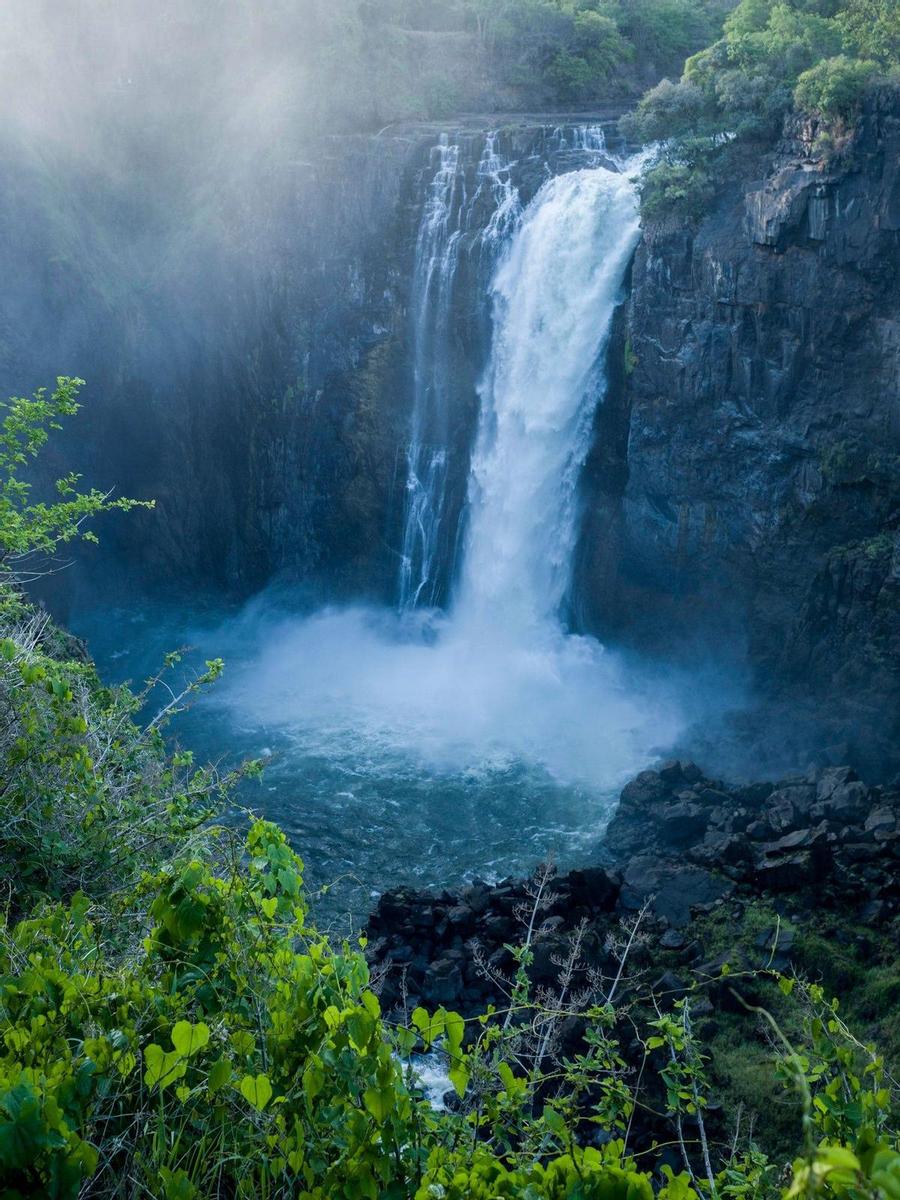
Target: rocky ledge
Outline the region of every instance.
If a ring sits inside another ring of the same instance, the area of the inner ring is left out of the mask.
[[[831,935],[845,939],[853,926],[884,931],[900,912],[900,787],[869,787],[848,767],[830,768],[768,784],[735,787],[706,777],[694,763],[673,762],[641,774],[626,786],[604,839],[604,863],[559,875],[543,882],[508,879],[495,886],[477,882],[455,893],[399,889],[383,895],[369,922],[368,957],[378,973],[384,1007],[447,1004],[468,1015],[499,999],[515,967],[509,946],[521,943],[530,912],[539,911],[531,976],[537,985],[553,986],[578,930],[579,954],[588,972],[615,973],[621,930],[641,913],[642,942],[636,954],[646,968],[664,970],[667,994],[677,991],[678,980],[670,973],[685,968],[709,976],[719,973],[703,959],[711,944],[698,931],[698,920],[725,907],[730,928],[739,932],[750,907],[763,905],[785,920],[783,927],[761,930],[753,944],[729,952],[731,964],[785,969],[791,962],[794,940],[791,928],[811,916],[835,922]]]

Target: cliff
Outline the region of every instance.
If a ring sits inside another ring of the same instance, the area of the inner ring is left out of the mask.
[[[895,769],[900,695],[900,219],[900,114],[895,93],[877,96],[842,149],[826,151],[814,121],[791,119],[775,152],[750,159],[696,228],[661,224],[648,227],[634,262],[631,291],[613,352],[613,388],[598,421],[597,449],[592,459],[580,594],[583,620],[607,636],[670,655],[749,658],[757,692],[770,702],[766,722],[773,742],[785,737],[772,713],[787,715],[797,742],[781,746],[786,758],[814,740],[837,760],[847,756],[875,770]]]
[[[66,372],[87,379],[84,413],[47,462],[47,478],[63,473],[76,460],[90,482],[158,500],[156,514],[109,528],[100,551],[88,551],[82,568],[59,581],[58,610],[80,592],[86,604],[157,584],[248,596],[278,576],[301,582],[313,597],[395,600],[413,384],[411,297],[418,227],[434,173],[433,148],[445,133],[460,146],[460,192],[466,198],[464,248],[453,293],[448,375],[454,395],[457,505],[462,506],[477,412],[476,382],[484,363],[490,302],[477,236],[493,214],[479,169],[491,126],[498,155],[512,170],[524,203],[534,195],[548,175],[582,163],[564,135],[579,118],[486,116],[455,123],[393,125],[376,135],[328,135],[259,149],[258,159],[227,170],[170,172],[138,201],[130,179],[87,172],[79,159],[46,160],[21,144],[0,145],[0,393],[19,394]],[[614,139],[616,110],[596,115]]]

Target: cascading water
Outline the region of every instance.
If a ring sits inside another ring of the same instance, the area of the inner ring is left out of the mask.
[[[436,150],[438,163],[423,212],[417,242],[412,295],[413,315],[413,374],[414,400],[411,436],[407,454],[407,495],[400,573],[400,608],[404,610],[435,603],[439,541],[447,479],[447,413],[446,394],[449,378],[447,355],[449,312],[462,232],[454,218],[466,205],[458,193],[465,186],[459,170],[459,149],[444,136]]]
[[[400,560],[399,605],[401,612],[436,605],[441,597],[442,581],[452,578],[458,513],[448,512],[448,478],[451,465],[450,424],[454,388],[452,355],[454,287],[462,253],[477,251],[476,278],[491,271],[496,256],[520,214],[519,194],[510,177],[509,166],[496,151],[496,134],[487,134],[470,195],[467,187],[466,164],[461,161],[460,146],[444,135],[432,152],[433,173],[417,236],[412,292],[413,405],[411,434],[407,454],[406,499]]]
[[[560,621],[577,533],[577,486],[604,380],[604,351],[627,263],[638,236],[637,202],[629,172],[616,172],[598,149],[585,164],[582,148],[559,144],[560,159],[573,170],[544,182],[541,162],[529,164],[532,198],[525,211],[490,137],[466,175],[458,148],[448,140],[438,149],[419,235],[416,271],[416,415],[410,452],[403,610],[325,609],[305,619],[265,601],[215,632],[190,631],[193,643],[238,663],[214,702],[228,707],[236,746],[252,757],[271,747],[278,756],[266,774],[265,810],[289,830],[322,881],[350,872],[365,883],[351,903],[364,912],[368,887],[421,878],[437,882],[526,868],[552,847],[565,862],[590,851],[623,781],[671,745],[683,724],[679,707],[659,679],[642,679],[592,638],[567,634]],[[454,327],[451,311],[461,280],[484,291],[468,297],[470,307],[493,300],[493,332],[480,392],[480,420],[462,452],[452,439],[449,382],[440,375]],[[454,445],[470,470],[462,558],[448,611],[423,608],[436,594],[435,571],[443,569],[466,493],[448,504],[449,454]]]
[[[511,178],[511,164],[498,150],[498,134],[486,134],[472,185],[467,187],[467,165],[459,144],[444,134],[430,156],[432,173],[417,236],[412,292],[413,405],[410,439],[407,451],[406,496],[398,587],[400,612],[444,604],[453,582],[457,563],[457,532],[465,524],[464,489],[450,496],[450,479],[459,479],[464,466],[458,460],[469,453],[451,433],[451,424],[460,417],[452,351],[458,339],[458,309],[470,311],[472,296],[457,306],[456,286],[463,256],[471,267],[462,280],[467,292],[486,293],[498,259],[507,249],[523,214],[519,190]],[[546,152],[555,159],[576,157],[579,165],[597,166],[607,158],[604,133],[600,125],[558,127],[547,137]]]
[[[592,416],[603,389],[603,373],[599,368],[626,265],[637,241],[639,224],[633,183],[624,175],[600,167],[556,177],[546,184],[529,209],[494,279],[494,338],[489,370],[481,390],[482,418],[472,466],[468,544],[455,614],[458,619],[499,622],[524,633],[557,615],[567,587],[576,536],[576,491],[579,472],[589,448]]]

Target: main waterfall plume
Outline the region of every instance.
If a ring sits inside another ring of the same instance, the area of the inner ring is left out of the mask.
[[[605,387],[602,359],[625,268],[636,243],[639,225],[633,185],[627,177],[599,167],[557,177],[546,184],[529,209],[494,279],[494,339],[489,369],[481,390],[482,413],[470,488],[470,527],[457,613],[526,630],[537,622],[555,619],[568,584],[576,536],[576,497],[579,472],[589,447],[593,413]]]
[[[516,240],[515,233],[522,217],[522,198],[512,175],[516,163],[509,146],[496,132],[478,138],[443,135],[431,152],[415,249],[411,294],[411,353],[412,417],[406,456],[406,491],[400,552],[398,604],[401,613],[421,608],[447,607],[459,565],[460,533],[465,527],[465,476],[471,447],[464,436],[466,405],[459,394],[459,344],[462,336],[470,343],[473,313],[486,315],[481,300],[489,295],[497,263]],[[547,130],[544,150],[552,158],[583,166],[611,165],[602,126],[584,125]],[[595,247],[585,243],[582,247],[590,263]]]

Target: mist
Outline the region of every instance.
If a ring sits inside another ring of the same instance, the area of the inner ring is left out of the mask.
[[[635,678],[618,657],[590,637],[568,636],[549,623],[526,642],[499,627],[459,628],[440,614],[424,612],[402,616],[380,609],[325,610],[301,620],[255,606],[223,638],[232,645],[238,628],[254,650],[225,683],[218,699],[237,726],[287,730],[306,753],[392,760],[396,755],[437,774],[502,771],[521,761],[544,772],[560,784],[586,784],[608,794],[672,745],[686,724],[674,692],[656,680]]]

